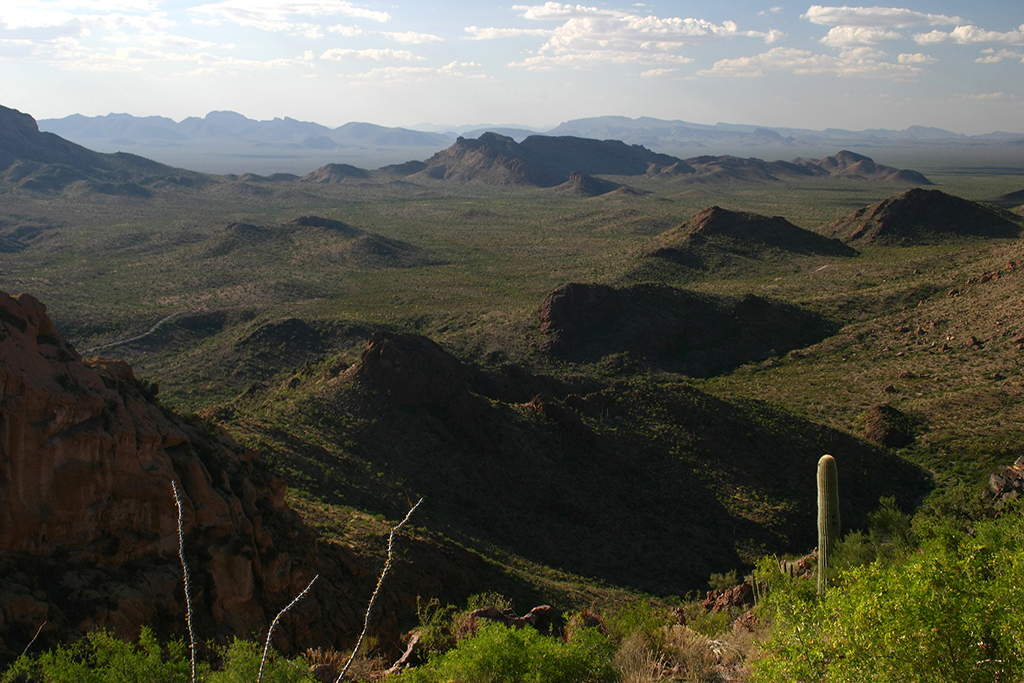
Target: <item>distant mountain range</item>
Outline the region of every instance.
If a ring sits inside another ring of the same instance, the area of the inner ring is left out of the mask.
[[[39,120],[39,129],[102,152],[124,151],[142,155],[163,162],[212,173],[281,172],[304,174],[327,163],[342,162],[368,169],[425,157],[451,146],[460,135],[469,139],[491,131],[520,142],[533,135],[564,136],[621,141],[630,145],[641,145],[655,152],[688,156],[701,152],[738,155],[767,154],[809,155],[839,148],[860,149],[883,147],[930,149],[952,146],[959,147],[1024,146],[1024,133],[995,132],[984,135],[968,136],[937,128],[914,126],[901,130],[872,129],[857,131],[837,129],[816,130],[728,124],[705,125],[676,120],[606,116],[572,120],[542,132],[507,125],[438,132],[354,122],[335,128],[285,117],[258,121],[230,111],[215,111],[202,118],[191,117],[178,122],[161,116],[141,117],[123,114],[89,117],[76,114],[64,118]]]
[[[152,190],[167,186],[190,187],[207,181],[201,174],[172,167],[133,154],[123,153],[106,154],[97,152],[69,141],[55,134],[40,131],[35,120],[28,114],[0,106],[0,181],[27,190],[41,192],[52,192],[70,189],[84,192],[141,197],[152,197]]]
[[[662,175],[697,183],[760,182],[813,177],[835,177],[926,185],[933,184],[919,172],[877,164],[868,157],[845,150],[822,159],[802,159],[768,162],[761,159],[706,155],[684,159],[654,152],[641,145],[630,145],[618,140],[601,140],[571,136],[531,135],[519,144],[512,138],[488,132],[475,139],[458,138],[452,146],[435,154],[424,162],[412,162],[380,169],[382,173],[411,177],[422,176],[438,180],[484,183],[494,185],[530,185],[540,187],[568,185],[566,189],[578,194],[603,194],[620,188],[619,184],[606,182],[599,188],[593,176],[619,176]],[[321,169],[310,175],[323,176],[329,175]]]
[[[617,191],[637,193],[633,188],[597,176],[612,176],[620,180],[645,175],[660,175],[694,183],[773,182],[801,177],[831,177],[927,185],[932,183],[919,172],[877,164],[871,158],[845,150],[826,158],[768,162],[757,158],[705,155],[684,159],[652,151],[642,145],[565,135],[532,135],[521,141],[488,131],[476,139],[457,138],[453,144],[422,161],[409,161],[369,171],[349,164],[329,163],[301,177],[291,173],[229,175],[219,179],[192,171],[184,171],[125,152],[111,154],[93,151],[51,132],[42,132],[30,115],[0,106],[0,182],[15,188],[47,193],[72,191],[150,197],[156,189],[239,180],[264,182],[357,183],[393,178],[560,188],[563,192],[591,196]],[[251,121],[237,115],[220,113],[187,123],[198,135],[247,135],[265,140],[316,132],[315,124],[284,120],[280,126]],[[416,132],[351,125],[347,129],[349,135],[388,141],[411,139]],[[122,118],[120,130],[162,131],[165,137],[177,135],[173,130]],[[88,118],[77,121],[88,127]]]

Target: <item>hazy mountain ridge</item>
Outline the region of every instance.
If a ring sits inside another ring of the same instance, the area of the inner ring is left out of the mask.
[[[575,176],[626,176],[659,175],[675,177],[699,183],[746,182],[770,182],[803,177],[829,177],[931,185],[930,181],[920,172],[877,164],[871,158],[845,150],[826,158],[768,162],[757,158],[742,158],[729,155],[692,157],[686,160],[652,151],[644,146],[611,139],[602,140],[570,136],[552,136],[532,135],[519,144],[514,139],[494,133],[485,133],[475,140],[460,137],[452,146],[435,154],[421,164],[406,164],[408,175],[447,181],[480,183],[496,185],[526,185],[550,187],[565,183]],[[608,185],[599,191],[595,188],[586,194],[595,195],[615,190],[615,186]],[[389,167],[387,172],[398,173],[395,168]]]
[[[363,122],[350,122],[335,128],[287,117],[258,121],[230,111],[214,111],[201,118],[192,116],[179,122],[160,116],[139,117],[124,113],[90,117],[76,115],[39,121],[40,129],[105,152],[130,151],[158,157],[166,163],[181,164],[188,154],[208,160],[202,171],[221,173],[289,171],[303,175],[310,171],[309,163],[333,153],[333,160],[370,167],[403,162],[419,154],[422,159],[453,144],[460,135],[468,140],[490,131],[521,142],[530,136],[543,135],[619,140],[630,145],[641,145],[661,154],[714,146],[717,152],[735,154],[746,148],[804,150],[805,154],[818,148],[892,146],[911,148],[933,148],[1024,143],[1024,133],[998,131],[971,136],[932,127],[914,125],[902,130],[870,129],[859,131],[830,128],[824,130],[721,123],[711,125],[646,117],[605,116],[574,119],[542,132],[512,124],[455,128],[441,132],[403,127],[389,127]],[[275,158],[288,159],[293,166],[268,168]]]
[[[144,197],[152,196],[151,188],[162,186],[192,186],[203,182],[203,175],[193,172],[171,167],[146,158],[127,153],[105,154],[88,149],[54,134],[40,131],[36,122],[30,115],[0,105],[0,177],[15,187],[42,192],[62,191],[69,188],[97,192],[102,194]]]
[[[835,177],[930,185],[929,179],[915,171],[876,164],[871,158],[845,150],[826,158],[768,162],[761,159],[705,155],[684,160],[619,140],[533,134],[520,143],[510,137],[488,132],[475,139],[458,138],[454,144],[423,161],[408,161],[371,172],[350,164],[331,162],[303,176],[279,171],[267,177],[251,173],[223,176],[221,181],[338,183],[367,181],[394,176],[496,185],[561,186],[564,191],[595,196],[619,189],[620,184],[590,176],[630,177],[660,175],[701,183],[744,182],[769,182],[806,177]],[[16,188],[40,192],[88,191],[114,195],[151,197],[152,188],[218,182],[210,176],[179,170],[145,158],[123,153],[107,154],[93,151],[52,133],[41,132],[32,116],[5,107],[0,113],[6,124],[0,135],[0,160],[6,169],[4,181]],[[190,122],[206,132],[216,128],[237,136],[246,135],[280,139],[327,131],[317,125],[285,118],[275,130],[231,112],[213,112],[204,119]],[[406,139],[401,131],[363,124],[347,124],[349,137],[399,142]],[[169,120],[158,117],[142,120],[115,115],[120,131],[162,130]],[[329,136],[308,136],[309,146],[325,151],[335,144]],[[91,125],[84,116],[74,120],[82,131]]]

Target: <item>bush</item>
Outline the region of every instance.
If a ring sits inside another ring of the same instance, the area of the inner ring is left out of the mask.
[[[610,663],[615,647],[608,638],[595,629],[582,629],[576,632],[569,643],[540,634],[532,628],[512,629],[500,624],[482,624],[474,637],[463,639],[449,652],[430,658],[426,665],[402,673],[398,680],[404,683],[439,683],[451,681],[462,683],[600,683],[617,681],[617,675]]]
[[[16,660],[0,679],[4,683],[27,680],[38,683],[191,683],[191,664],[187,647],[181,640],[170,641],[164,650],[150,629],[143,627],[137,644],[124,641],[106,632],[93,632],[80,641],[34,657],[23,656]],[[204,663],[197,668],[198,679],[204,683],[253,683],[258,675],[263,647],[256,642],[237,640],[219,652],[223,660],[223,670],[213,671]],[[294,662],[278,656],[272,652],[266,664],[263,679],[264,683],[296,683],[313,680],[309,675],[305,664],[301,659]]]
[[[151,683],[156,680],[165,683],[189,683],[191,679],[191,666],[186,646],[180,641],[173,641],[167,644],[166,654],[150,629],[143,627],[138,644],[123,641],[106,632],[95,632],[78,642],[34,657],[22,656],[4,673],[2,680],[7,683],[19,680],[29,680],[44,683]]]
[[[869,565],[848,570],[821,600],[794,591],[778,590],[771,592],[763,605],[774,622],[773,634],[763,647],[764,656],[755,663],[755,681],[828,681],[836,683],[912,682],[984,683],[1024,679],[1024,644],[1020,641],[1024,617],[1018,606],[1024,603],[1024,517],[1018,514],[978,525],[970,537],[952,528],[937,534],[921,549],[894,560],[879,559]]]

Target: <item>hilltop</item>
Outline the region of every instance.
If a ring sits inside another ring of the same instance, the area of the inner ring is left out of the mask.
[[[415,245],[368,232],[339,221],[316,216],[301,216],[279,226],[270,227],[244,223],[232,223],[213,237],[196,243],[192,249],[197,258],[203,260],[216,260],[219,266],[241,259],[250,262],[267,261],[284,257],[301,262],[313,262],[357,269],[402,268],[430,265],[435,265],[440,262],[425,250]]]
[[[1021,234],[1021,221],[1011,213],[934,190],[912,189],[861,209],[837,221],[827,228],[827,233],[849,244],[870,244],[894,246],[905,246],[968,238],[1015,238]]]
[[[836,239],[832,239],[794,225],[781,216],[768,217],[753,213],[732,211],[715,206],[703,209],[685,222],[654,237],[635,266],[623,278],[629,280],[654,279],[664,281],[681,281],[714,275],[725,277],[786,263],[809,257],[844,258],[855,256],[859,252]]]

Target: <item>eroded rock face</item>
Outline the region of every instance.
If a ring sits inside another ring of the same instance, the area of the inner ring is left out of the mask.
[[[43,639],[65,639],[94,628],[108,628],[123,637],[136,637],[143,623],[168,633],[180,633],[184,626],[184,603],[178,559],[177,512],[170,483],[175,480],[182,489],[186,546],[195,584],[196,616],[202,638],[249,635],[264,631],[277,610],[304,587],[317,571],[313,537],[284,501],[285,484],[256,466],[254,454],[199,420],[186,421],[156,404],[151,386],[137,382],[126,362],[82,358],[56,331],[43,304],[28,294],[12,297],[0,291],[0,566],[0,657],[18,652],[44,620]],[[320,608],[314,600],[304,615],[299,609],[277,645],[289,649],[289,633],[313,637],[328,626],[315,624]]]

